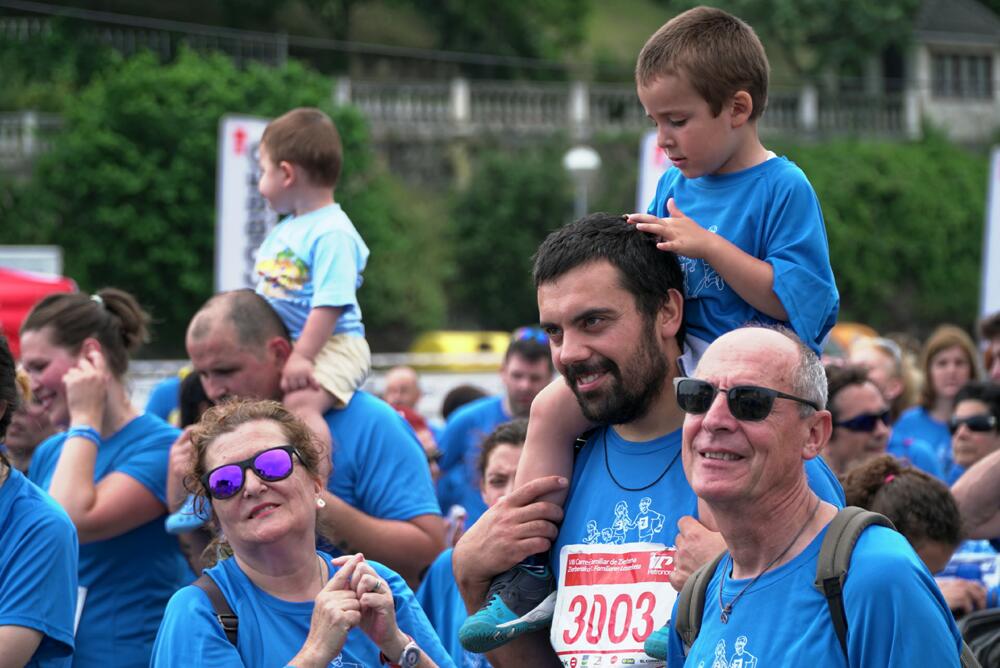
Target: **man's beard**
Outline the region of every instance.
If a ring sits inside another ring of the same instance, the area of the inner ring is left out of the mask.
[[[647,329],[644,333],[637,350],[625,363],[625,372],[608,358],[601,356],[595,360],[567,366],[564,373],[565,380],[577,398],[583,414],[591,422],[604,425],[611,424],[615,425],[626,424],[646,415],[654,401],[659,397],[668,373],[668,363],[663,353],[656,345],[653,333]],[[575,383],[578,378],[596,372],[607,372],[611,377],[611,381],[592,393],[582,394]]]

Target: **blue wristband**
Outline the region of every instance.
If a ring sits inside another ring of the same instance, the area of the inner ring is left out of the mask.
[[[67,440],[74,437],[82,438],[93,442],[96,446],[100,447],[102,443],[102,440],[99,432],[93,427],[86,425],[81,425],[79,426],[72,426],[67,430],[66,435]]]

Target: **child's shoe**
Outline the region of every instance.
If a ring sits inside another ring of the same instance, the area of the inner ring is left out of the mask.
[[[548,566],[535,566],[522,563],[493,579],[484,606],[477,612],[466,619],[459,631],[459,638],[463,647],[470,652],[483,653],[496,648],[519,636],[548,627],[551,622],[555,605],[556,593],[555,582]]]

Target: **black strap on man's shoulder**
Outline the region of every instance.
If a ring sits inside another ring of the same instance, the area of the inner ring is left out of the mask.
[[[238,618],[232,610],[221,590],[216,583],[210,576],[203,574],[191,584],[203,590],[209,598],[215,615],[222,627],[227,638],[232,645],[237,646],[238,628]]]
[[[828,527],[821,546],[816,569],[816,577],[814,585],[826,599],[832,623],[845,657],[847,657],[847,621],[843,598],[843,588],[855,545],[862,532],[868,527],[875,524],[895,529],[890,520],[882,515],[858,507],[848,506],[839,511]]]
[[[685,656],[697,638],[699,633],[704,612],[707,588],[710,580],[727,552],[722,552],[709,563],[703,565],[693,573],[683,587],[678,599],[677,610],[673,627],[683,641]]]

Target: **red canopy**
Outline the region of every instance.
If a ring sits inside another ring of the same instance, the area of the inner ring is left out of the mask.
[[[58,292],[72,292],[78,290],[74,280],[65,277],[42,274],[0,267],[0,332],[6,336],[15,359],[20,356],[18,333],[22,322],[32,307],[46,295]]]

